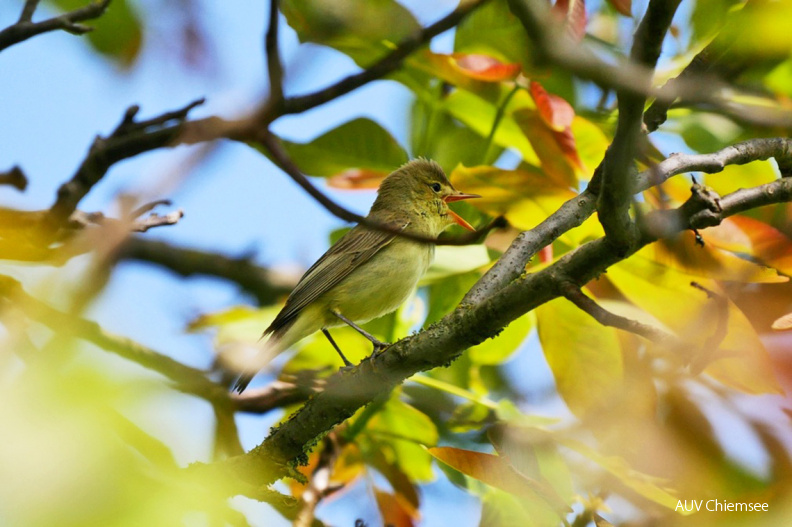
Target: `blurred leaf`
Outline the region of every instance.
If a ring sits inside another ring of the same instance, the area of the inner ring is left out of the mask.
[[[616,11],[625,16],[630,17],[632,16],[632,8],[631,4],[632,0],[608,0],[608,2]]]
[[[792,44],[792,34],[789,30],[788,21],[792,19],[792,3],[785,1],[757,0],[746,2],[739,8],[735,8],[728,12],[725,23],[715,44],[721,44],[728,49],[730,54],[743,55],[750,57],[771,57],[775,56],[788,57]]]
[[[472,362],[481,365],[495,365],[505,362],[521,345],[535,325],[535,315],[531,312],[520,317],[512,322],[495,337],[471,348],[467,352],[470,356]]]
[[[792,275],[792,241],[784,234],[768,224],[749,217],[737,215],[725,219],[715,228],[703,230],[701,234],[705,241],[727,250],[749,254],[765,265],[778,270],[787,275]]]
[[[283,146],[304,173],[315,176],[332,177],[331,182],[333,186],[348,188],[361,178],[367,181],[368,185],[378,186],[380,180],[409,160],[405,151],[387,131],[374,121],[364,118],[358,118],[343,124],[307,143],[295,143],[284,141]]]
[[[630,258],[611,267],[607,274],[608,278],[626,298],[661,321],[684,339],[691,342],[691,361],[695,358],[694,350],[699,349],[698,354],[706,353],[710,361],[704,372],[727,385],[748,393],[778,393],[779,389],[769,357],[756,332],[745,316],[732,302],[728,300],[728,330],[717,350],[700,350],[701,346],[717,331],[718,325],[723,323],[712,303],[703,292],[691,287],[691,282],[696,281],[712,291],[719,291],[717,284],[711,280],[691,275],[670,267],[666,267],[652,260],[645,248]]]
[[[97,19],[88,21],[85,23],[95,29],[85,36],[95,50],[111,59],[124,68],[128,68],[133,64],[139,53],[142,42],[142,21],[133,6],[126,0],[113,0],[103,15]],[[81,8],[88,4],[87,0],[47,0],[60,11],[66,12]]]
[[[693,9],[691,17],[691,25],[694,39],[702,41],[712,37],[716,31],[722,27],[730,13],[731,8],[743,2],[743,0],[699,0],[693,4]]]
[[[587,21],[585,6],[585,0],[556,0],[551,10],[554,14],[559,15],[561,19],[566,21],[567,33],[576,41],[580,41],[585,34],[585,30]]]
[[[780,276],[775,270],[754,263],[718,248],[716,244],[712,246],[705,243],[703,247],[696,243],[695,233],[686,231],[675,237],[663,240],[650,247],[643,249],[643,254],[652,256],[654,260],[662,265],[675,268],[692,275],[715,279],[752,283],[783,283],[788,281],[788,277]]]
[[[706,185],[716,191],[719,195],[724,196],[735,191],[740,189],[753,187],[774,181],[779,178],[770,162],[771,161],[756,161],[743,165],[727,165],[722,172],[715,174],[709,174],[705,176],[705,180]]]
[[[434,446],[438,440],[438,433],[436,427],[429,417],[413,407],[405,403],[398,398],[398,394],[394,394],[383,407],[369,422],[366,428],[366,433],[374,439],[382,450],[388,460],[399,467],[413,482],[427,482],[432,480],[434,476],[431,467],[431,459],[424,446]]]
[[[482,509],[479,527],[512,527],[516,525],[535,527],[557,527],[559,523],[559,516],[553,512],[536,497],[530,498],[518,498],[513,495],[491,487],[482,497]]]
[[[456,187],[465,189],[465,191],[482,195],[481,199],[471,200],[470,205],[493,216],[504,215],[510,224],[521,230],[526,230],[534,227],[555,211],[562,204],[576,195],[571,190],[560,187],[555,181],[550,181],[537,169],[527,171],[531,168],[526,166],[524,170],[506,170],[494,167],[482,166],[469,168],[459,165],[450,176],[450,180]]]
[[[466,475],[481,481],[491,486],[505,491],[524,499],[539,497],[560,517],[570,510],[565,501],[561,499],[552,487],[545,483],[531,479],[518,473],[504,458],[495,455],[449,447],[437,447],[428,449],[432,456]]]
[[[579,441],[570,439],[559,439],[560,444],[575,451],[593,461],[616,477],[625,485],[644,497],[672,510],[676,508],[678,498],[670,494],[670,490],[659,486],[667,482],[659,478],[652,477],[634,470],[623,458],[616,456],[606,456]],[[684,515],[689,513],[679,512]]]
[[[488,102],[465,90],[456,90],[443,100],[443,108],[458,120],[465,124],[482,137],[487,137],[492,129],[497,110],[495,104]],[[540,162],[536,153],[521,129],[507,111],[500,123],[493,138],[494,143],[505,148],[512,148],[518,151],[525,162],[538,166]],[[521,96],[519,91],[509,104],[508,109],[512,109],[522,107],[526,104],[532,104],[527,95]]]
[[[494,101],[498,99],[498,94],[503,91],[503,87],[493,84],[514,79],[520,71],[520,65],[513,63],[504,63],[489,55],[483,54],[465,54],[461,53],[443,54],[435,53],[428,50],[409,58],[407,62],[409,66],[437,77],[451,84],[476,94],[487,100]]]
[[[435,257],[433,262],[426,274],[421,281],[421,285],[430,284],[438,280],[454,275],[464,274],[481,268],[489,264],[491,259],[485,245],[447,246],[437,246],[435,250]],[[464,187],[466,192],[471,192],[471,190]]]
[[[579,173],[586,171],[577,153],[575,141],[569,126],[562,132],[557,132],[549,128],[536,111],[524,109],[514,112],[514,119],[529,141],[540,160],[540,165],[543,170],[557,185],[569,188],[577,188],[577,180]]]
[[[394,495],[380,490],[375,487],[374,492],[379,510],[382,517],[383,525],[398,527],[410,527],[414,526],[413,517],[403,506],[399,499]]]
[[[532,52],[532,44],[519,20],[511,13],[506,2],[487,2],[464,19],[457,28],[455,34],[454,51],[461,53],[481,53],[493,56],[500,59],[504,62],[517,63],[527,66],[531,62]]]
[[[372,449],[366,460],[368,464],[372,466],[385,477],[393,489],[395,498],[399,503],[400,507],[406,511],[410,517],[417,519],[419,518],[420,497],[416,486],[400,468],[399,466],[388,461],[380,450]]]
[[[458,305],[466,293],[479,278],[480,274],[476,272],[469,272],[467,273],[453,274],[442,278],[438,278],[429,285],[428,290],[428,313],[423,327],[425,327],[437,321]]]
[[[544,123],[553,130],[561,133],[571,126],[575,114],[574,110],[568,102],[559,96],[546,92],[542,86],[537,81],[530,81],[530,92],[536,104],[539,115]]]
[[[555,378],[558,391],[573,413],[581,417],[591,411],[598,412],[610,407],[616,394],[622,389],[623,371],[621,348],[615,329],[603,326],[566,299],[559,298],[540,306],[536,311],[539,337],[545,357]]]
[[[777,330],[787,330],[792,329],[792,313],[787,313],[773,322],[772,329]]]
[[[360,66],[368,66],[392,50],[393,46],[401,42],[421,29],[419,24],[408,10],[393,0],[283,0],[280,4],[281,11],[286,18],[287,22],[296,32],[301,42],[311,42],[331,47],[349,56]]]

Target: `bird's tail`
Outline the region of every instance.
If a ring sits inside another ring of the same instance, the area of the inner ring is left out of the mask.
[[[234,385],[233,390],[238,393],[242,393],[257,373],[262,369],[278,354],[286,348],[289,344],[282,341],[283,333],[277,331],[269,333],[269,337],[261,346],[252,363],[242,370]],[[259,342],[265,338],[268,334],[266,331],[262,336]]]

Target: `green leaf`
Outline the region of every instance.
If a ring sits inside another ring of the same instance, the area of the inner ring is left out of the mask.
[[[609,407],[622,385],[623,366],[621,348],[615,329],[603,326],[589,315],[567,300],[560,297],[537,308],[538,331],[545,357],[555,378],[558,391],[573,413],[581,417],[590,411],[602,410]]]
[[[112,60],[122,67],[127,68],[133,64],[139,53],[142,42],[142,22],[138,14],[128,0],[113,0],[103,15],[96,19],[83,22],[94,29],[85,36],[94,49]],[[48,1],[60,11],[67,12],[83,7],[89,2],[86,0],[50,0]]]
[[[279,5],[289,25],[296,31],[301,42],[312,42],[330,47],[348,55],[360,66],[368,66],[389,52],[398,44],[421,29],[420,25],[408,10],[393,0],[283,0]]]
[[[519,347],[527,337],[535,324],[535,316],[532,312],[518,318],[512,322],[497,336],[469,349],[468,352],[473,363],[481,365],[492,365],[499,364],[507,360]]]
[[[429,284],[447,277],[455,275],[464,274],[478,269],[489,264],[491,260],[485,245],[468,245],[466,246],[437,246],[435,252],[435,257],[433,262],[429,269],[421,281],[421,284]],[[465,188],[466,193],[471,191]]]
[[[471,288],[481,275],[477,272],[467,272],[469,273],[454,274],[443,278],[439,278],[429,285],[428,290],[428,311],[426,319],[424,323],[425,327],[439,320],[457,306],[464,296],[466,292]]]
[[[407,161],[408,157],[405,151],[387,131],[374,121],[364,118],[358,118],[343,124],[336,128],[327,132],[307,143],[296,143],[284,141],[283,146],[303,172],[311,176],[330,177],[354,170],[363,170],[375,173],[384,177]]]
[[[479,527],[512,527],[516,525],[535,527],[556,527],[560,524],[558,515],[549,510],[549,508],[541,503],[536,503],[537,498],[526,499],[518,498],[513,495],[491,487],[482,497],[482,509]]]
[[[487,2],[463,20],[459,25],[455,34],[454,51],[462,53],[481,53],[494,56],[505,62],[519,63],[527,67],[532,63],[532,42],[528,37],[520,21],[511,13],[506,2]]]
[[[389,462],[399,466],[404,473],[412,480],[416,482],[427,482],[433,480],[434,476],[431,465],[431,457],[424,447],[436,445],[439,437],[436,427],[429,417],[413,407],[400,400],[398,394],[394,394],[383,407],[369,422],[366,427],[365,432],[384,453]]]

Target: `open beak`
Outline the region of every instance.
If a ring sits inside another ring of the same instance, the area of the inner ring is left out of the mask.
[[[447,203],[469,199],[478,198],[482,197],[480,195],[472,194],[467,194],[459,192],[456,194],[450,195],[445,197],[444,200]],[[452,219],[458,224],[464,228],[471,231],[475,231],[475,228],[466,221],[461,217],[449,209],[448,212]]]

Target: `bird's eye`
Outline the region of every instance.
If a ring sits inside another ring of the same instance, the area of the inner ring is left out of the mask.
[[[440,183],[434,183],[430,185],[430,187],[433,191],[437,193],[441,191],[441,187],[442,188]]]

